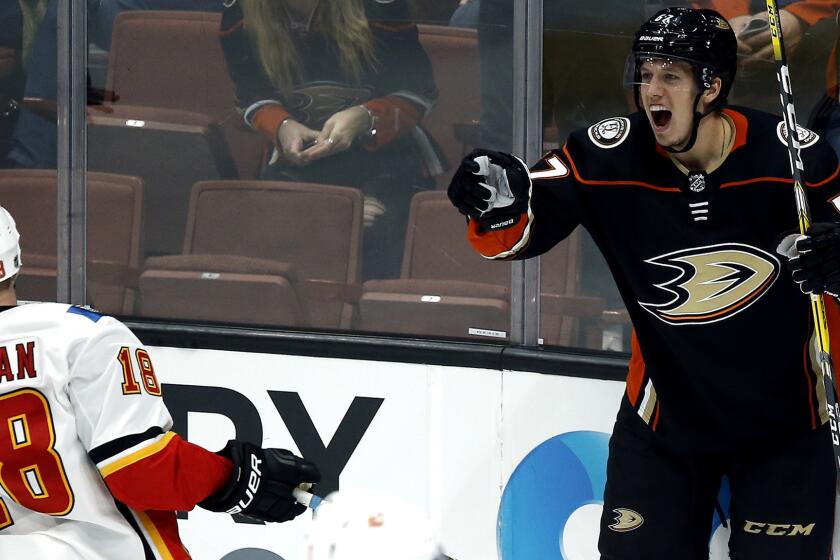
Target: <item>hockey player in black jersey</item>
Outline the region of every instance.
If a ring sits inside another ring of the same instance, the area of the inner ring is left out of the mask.
[[[477,149],[465,159],[448,188],[452,203],[469,218],[468,238],[477,251],[490,259],[527,258],[546,252],[580,224],[587,229],[607,261],[634,325],[632,352],[626,388],[611,441],[599,548],[602,560],[706,560],[715,501],[723,475],[730,479],[731,560],[825,560],[829,556],[834,525],[835,473],[823,386],[815,349],[807,291],[840,294],[840,183],[837,160],[831,148],[809,130],[797,130],[814,226],[806,239],[780,238],[798,226],[786,143],[790,133],[778,116],[725,104],[736,70],[736,39],[727,22],[716,11],[669,8],[658,13],[637,31],[632,56],[638,114],[608,119],[571,134],[562,149],[550,152],[531,169],[511,155]],[[826,297],[830,325],[840,325],[837,301]]]

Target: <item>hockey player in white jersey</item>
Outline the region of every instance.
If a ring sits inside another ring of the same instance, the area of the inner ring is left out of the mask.
[[[196,505],[212,511],[244,514],[265,521],[288,521],[305,510],[292,496],[292,489],[304,482],[317,482],[320,477],[316,466],[284,449],[264,449],[242,441],[231,441],[217,454],[183,440],[171,430],[173,422],[164,404],[151,355],[128,328],[114,318],[66,304],[45,303],[16,306],[15,279],[21,265],[19,238],[12,216],[0,206],[0,558],[83,560],[138,560],[191,558],[179,538],[175,510],[190,510]]]

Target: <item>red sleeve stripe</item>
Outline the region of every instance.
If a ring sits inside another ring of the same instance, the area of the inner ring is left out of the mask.
[[[189,560],[190,556],[180,540],[177,528],[177,519],[174,512],[152,511],[144,512],[132,511],[140,523],[150,543],[162,560]]]
[[[130,465],[153,455],[164,449],[176,434],[173,432],[168,432],[153,439],[145,441],[110,458],[97,463],[97,467],[104,478]]]

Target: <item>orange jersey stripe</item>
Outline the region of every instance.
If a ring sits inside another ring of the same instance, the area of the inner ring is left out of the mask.
[[[387,96],[368,101],[365,105],[377,118],[376,133],[370,140],[363,143],[364,148],[372,151],[394,140],[414,128],[423,116],[421,111],[414,105],[408,101],[397,96]]]
[[[832,359],[832,365],[834,369],[834,374],[835,390],[837,390],[838,365],[840,365],[840,306],[834,297],[828,295],[824,296],[826,312],[826,316],[829,332],[829,339],[830,351]],[[818,367],[818,364],[814,364]]]
[[[812,377],[814,374],[814,370],[810,361],[810,347],[812,336],[813,324],[809,321],[809,334],[803,348],[803,370],[806,380],[809,403],[809,409],[811,413],[811,423],[812,429],[816,429],[817,425],[817,417],[818,415],[814,403],[814,387],[812,381]]]
[[[657,430],[660,418],[661,408],[661,403],[659,400],[656,405],[656,411],[654,420],[652,424],[652,430],[655,431]]]
[[[252,121],[254,128],[258,131],[265,137],[275,143],[277,136],[277,132],[280,125],[290,114],[285,108],[278,104],[273,103],[264,105],[253,114]]]
[[[631,333],[631,357],[629,363],[628,374],[626,380],[626,392],[629,400],[635,408],[638,404],[639,398],[642,391],[642,384],[645,374],[645,364],[635,331],[634,329]]]
[[[647,183],[635,181],[617,181],[593,180],[583,179],[578,170],[565,144],[562,149],[569,163],[576,180],[582,184],[589,185],[612,186],[634,186],[666,192],[680,192],[679,187],[666,187],[658,186]]]

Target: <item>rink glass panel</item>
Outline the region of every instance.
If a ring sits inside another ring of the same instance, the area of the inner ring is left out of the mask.
[[[448,23],[459,3],[419,0],[414,6],[420,41],[432,65],[439,98],[421,124],[446,164],[441,173],[393,183],[404,195],[400,203],[385,210],[404,213],[404,229],[376,238],[364,224],[365,194],[361,187],[316,184],[266,185],[262,171],[271,154],[266,140],[248,128],[234,106],[235,89],[219,43],[219,14],[211,12],[135,12],[119,15],[111,35],[105,23],[88,21],[87,194],[87,303],[117,315],[174,321],[463,339],[503,344],[511,341],[511,264],[488,262],[474,255],[465,240],[463,218],[446,205],[445,188],[460,159],[474,146],[517,151],[513,126],[525,117],[515,112],[511,93],[514,59],[513,1],[486,0],[480,13],[463,12],[455,27]],[[605,0],[557,13],[563,2],[544,2],[542,139],[545,150],[560,146],[570,130],[634,109],[631,95],[621,82],[634,28],[655,8],[651,3]],[[627,351],[630,326],[603,259],[586,233],[581,230],[541,260],[539,339],[546,345]],[[832,19],[812,24],[789,56],[800,122],[831,138],[833,108],[822,103],[836,30]],[[778,112],[772,63],[767,60],[740,69],[731,101]],[[26,248],[23,256],[31,271],[44,270],[37,294],[34,280],[20,283],[22,299],[49,299],[56,251],[48,247]],[[368,168],[352,158],[345,164],[349,175],[364,175]],[[55,223],[53,210],[44,205],[41,219]],[[368,200],[368,217],[378,211]]]
[[[87,161],[89,198],[95,183],[111,197],[113,218],[102,223],[89,217],[89,249],[99,238],[108,237],[106,254],[88,266],[87,302],[107,312],[141,318],[312,330],[333,330],[505,342],[510,328],[510,264],[488,262],[474,254],[466,242],[463,217],[449,205],[444,193],[453,169],[480,138],[481,92],[477,28],[448,25],[458,2],[419,2],[414,8],[419,43],[430,62],[438,97],[435,106],[422,118],[419,129],[403,133],[422,140],[382,151],[384,163],[372,165],[365,151],[350,151],[309,164],[314,167],[341,167],[342,174],[280,174],[265,165],[272,155],[271,141],[249,128],[236,104],[236,74],[230,71],[219,37],[221,13],[209,11],[175,12],[133,11],[115,17],[111,35],[105,31],[109,20],[88,13],[90,87],[87,126]],[[408,146],[424,164],[421,171],[408,177],[389,177],[380,170],[397,168]],[[401,65],[407,77],[417,65],[407,57],[385,60],[381,64]],[[297,102],[331,94],[310,88],[295,92]],[[332,90],[340,105],[357,92],[343,85]],[[378,227],[382,203],[386,213],[399,218],[385,227]],[[409,53],[412,47],[396,43],[391,50]],[[400,22],[379,20],[378,25],[395,27]],[[343,182],[340,175],[358,179]],[[310,127],[318,132],[323,121]]]

